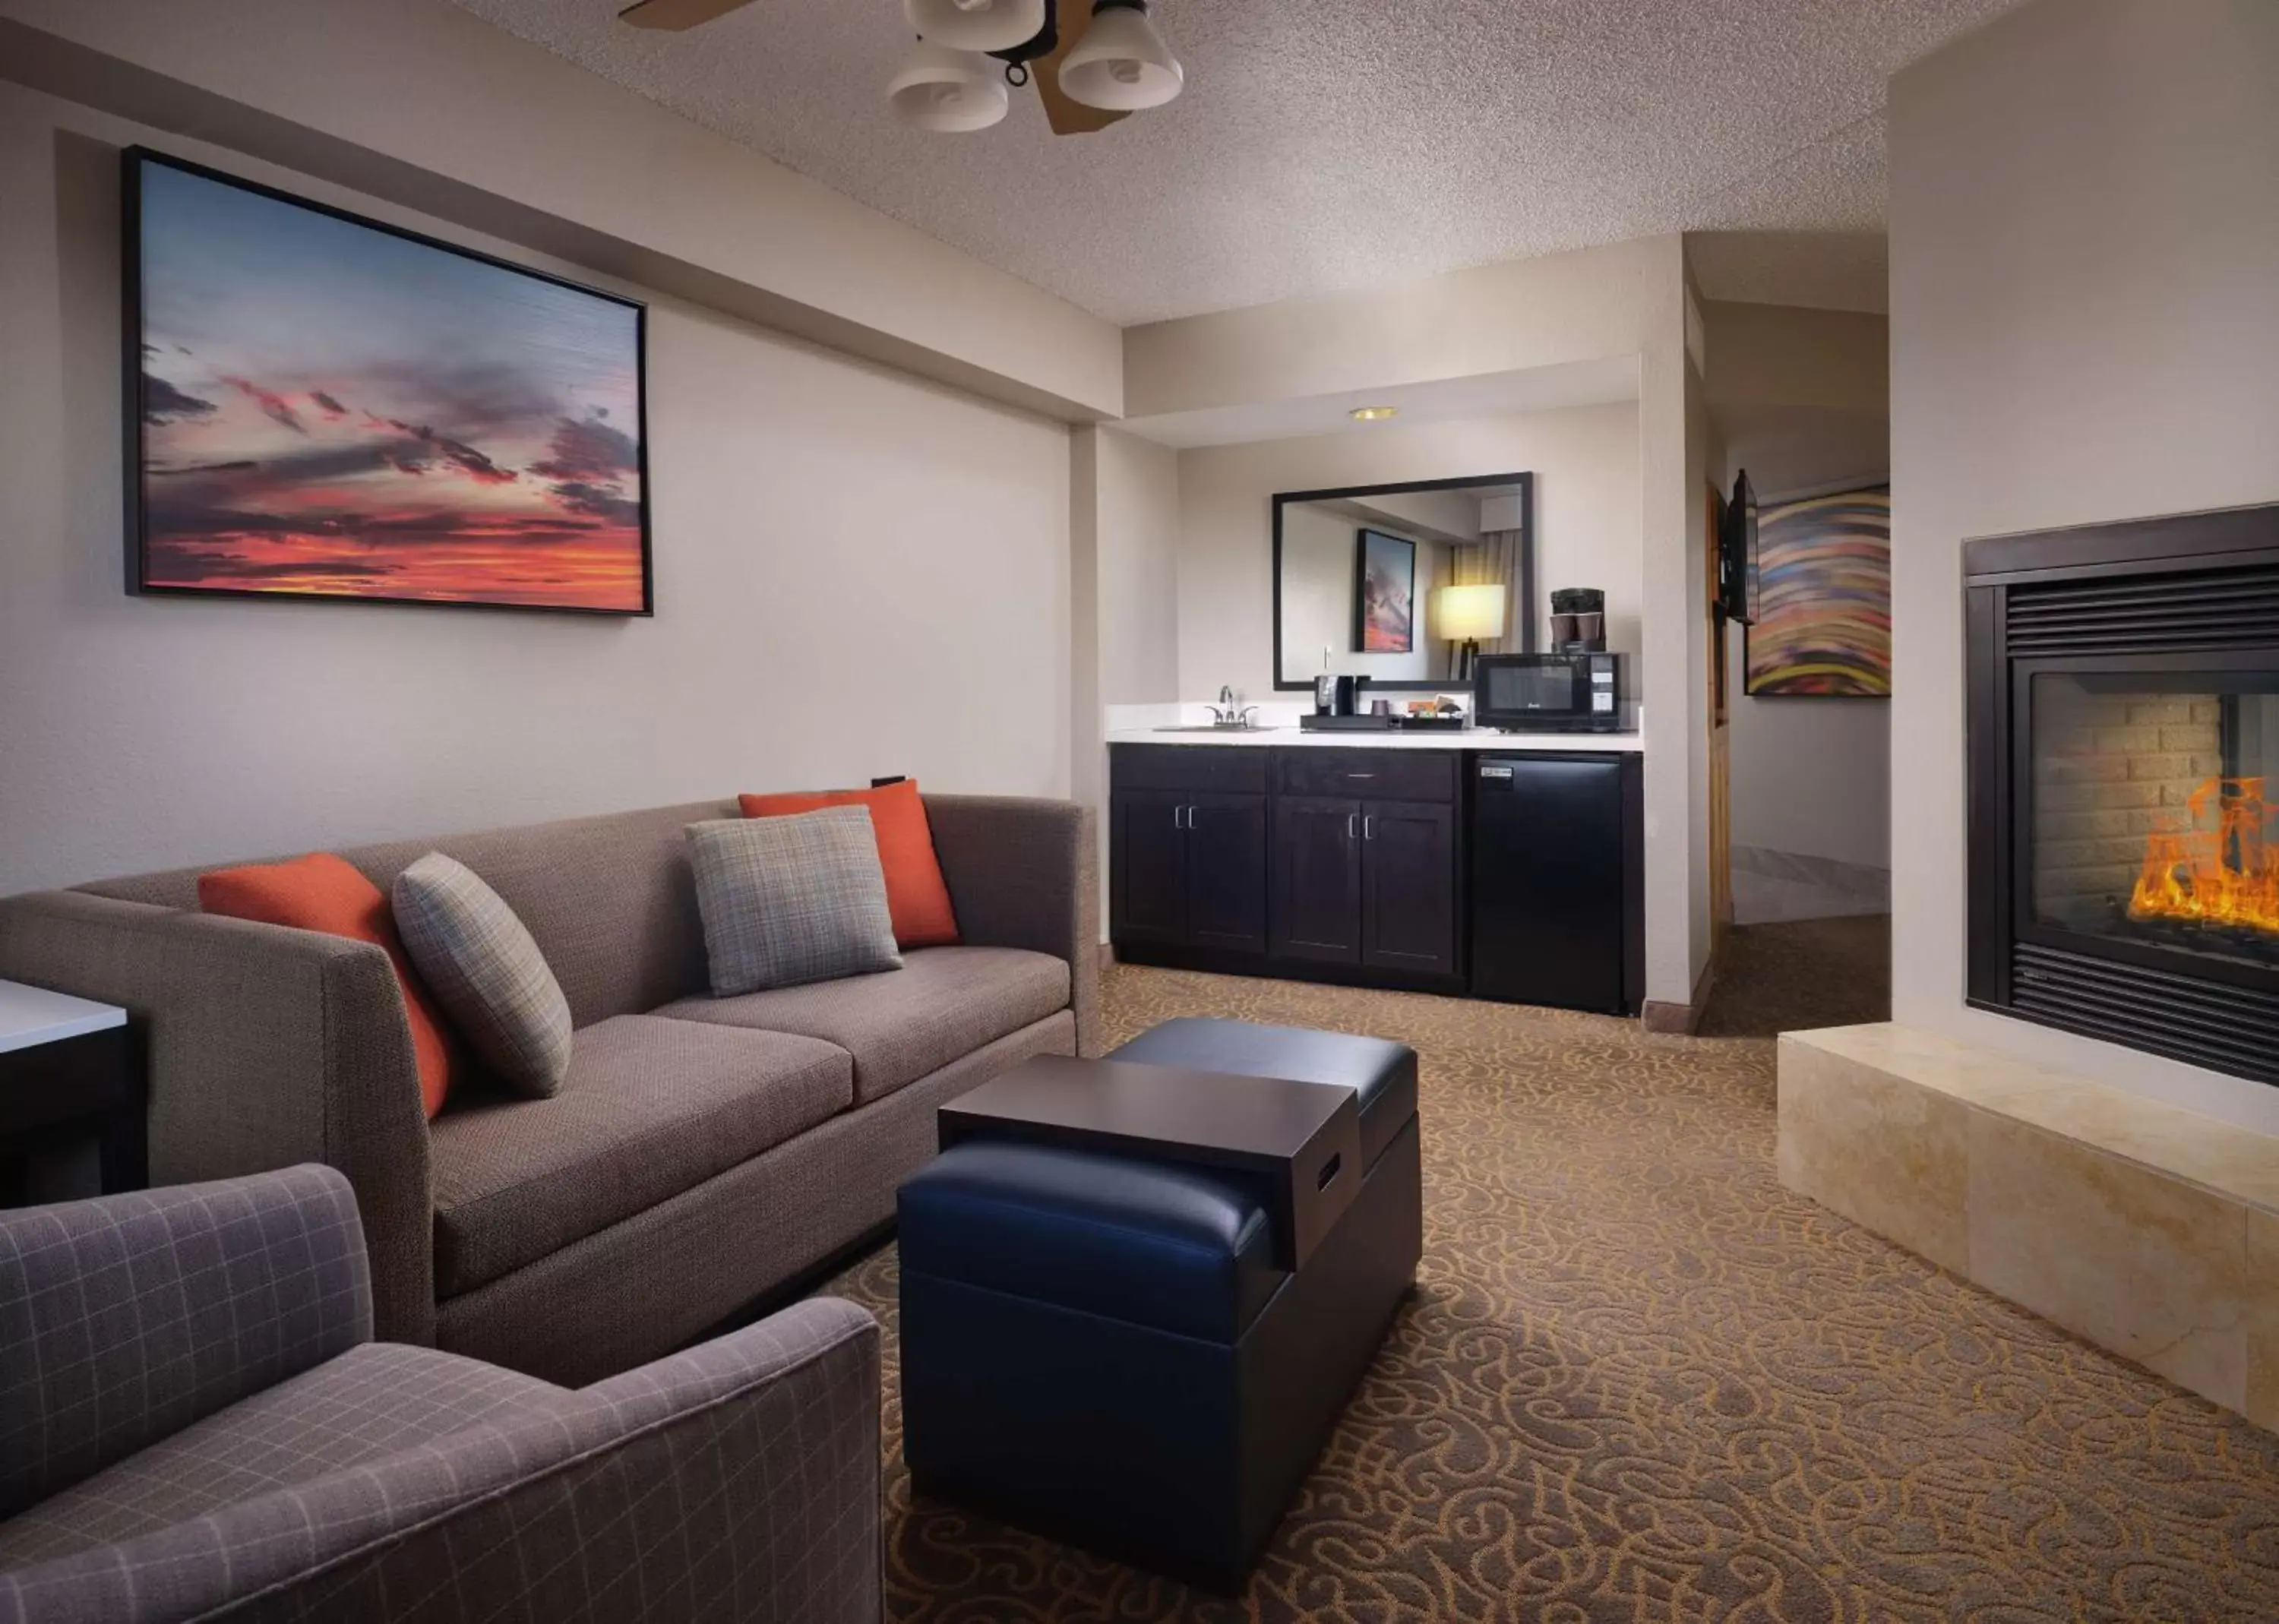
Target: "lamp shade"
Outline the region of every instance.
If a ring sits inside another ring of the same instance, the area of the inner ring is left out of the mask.
[[[910,26],[928,42],[955,50],[980,53],[1006,50],[1027,42],[1043,29],[1047,14],[1047,0],[905,0],[905,13]]]
[[[1071,99],[1087,106],[1111,111],[1139,111],[1163,105],[1178,96],[1184,84],[1184,71],[1159,35],[1140,0],[1111,0],[1096,7],[1088,29],[1063,59],[1059,71],[1060,88]]]
[[[1434,635],[1447,640],[1492,640],[1502,637],[1506,627],[1507,588],[1500,584],[1442,586],[1434,595],[1433,609]]]
[[[922,41],[888,85],[888,98],[896,115],[907,123],[932,131],[952,133],[975,131],[994,126],[1008,114],[1009,96],[995,65],[981,56]]]

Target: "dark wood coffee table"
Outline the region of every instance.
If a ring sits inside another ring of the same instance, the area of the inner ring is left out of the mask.
[[[938,1110],[940,1148],[978,1138],[1024,1142],[1248,1174],[1259,1181],[1274,1228],[1277,1266],[1298,1269],[1350,1205],[1362,1180],[1359,1114],[1353,1089],[1339,1085],[1063,1056],[1040,1056],[1011,1069]]]

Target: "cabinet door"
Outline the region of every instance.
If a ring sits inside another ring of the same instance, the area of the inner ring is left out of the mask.
[[[1355,800],[1284,796],[1277,798],[1274,813],[1273,951],[1289,957],[1355,964],[1361,961],[1362,803]]]
[[[1455,824],[1453,807],[1410,802],[1367,801],[1362,806],[1362,962],[1373,967],[1420,973],[1453,974],[1457,969]]]
[[[1193,946],[1262,954],[1266,945],[1268,872],[1265,798],[1262,795],[1192,793],[1186,796],[1187,938]]]
[[[1176,945],[1186,939],[1187,846],[1184,809],[1191,799],[1187,794],[1166,791],[1117,792],[1112,798],[1113,938]]]

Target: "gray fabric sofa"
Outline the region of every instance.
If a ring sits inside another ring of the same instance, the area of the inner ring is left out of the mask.
[[[311,1165],[251,1177],[0,1214],[0,1624],[162,1624],[195,1618],[364,1624],[549,1624],[558,1620],[779,1620],[872,1624],[880,1617],[879,1331],[868,1314],[844,1301],[814,1299],[689,1351],[575,1391],[433,1349],[372,1342],[368,1269],[353,1194],[334,1169]]]
[[[1066,801],[928,795],[925,805],[964,943],[910,952],[902,970],[724,1000],[711,999],[683,825],[737,814],[734,802],[709,802],[341,851],[381,887],[428,850],[445,851],[489,882],[531,931],[561,984],[577,1026],[568,1080],[553,1099],[460,1092],[431,1125],[423,1116],[401,993],[385,954],[368,944],[197,913],[195,869],[0,900],[0,976],[127,1007],[148,1043],[152,1184],[213,1180],[310,1161],[340,1168],[355,1190],[369,1252],[378,1335],[391,1342],[438,1347],[558,1383],[587,1383],[685,1344],[890,1220],[897,1184],[933,1153],[935,1107],[1034,1053],[1093,1052],[1098,980],[1096,852],[1089,810]]]

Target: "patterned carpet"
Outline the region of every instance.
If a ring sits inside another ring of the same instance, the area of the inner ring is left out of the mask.
[[[1177,1014],[1209,1014],[1377,1033],[1410,1042],[1421,1053],[1428,1237],[1418,1290],[1240,1603],[1214,1599],[911,1495],[900,1465],[893,1248],[859,1263],[830,1289],[869,1306],[889,1327],[886,1412],[889,1616],[937,1624],[1324,1620],[1344,1624],[1731,1620],[1751,1623],[2279,1619],[2279,1441],[1783,1191],[1775,1180],[1773,1044],[1780,1028],[1880,1017],[1888,969],[1881,919],[1753,927],[1737,933],[1705,1038],[1656,1037],[1606,1017],[1130,968],[1109,975],[1107,1015],[1116,1040]]]

